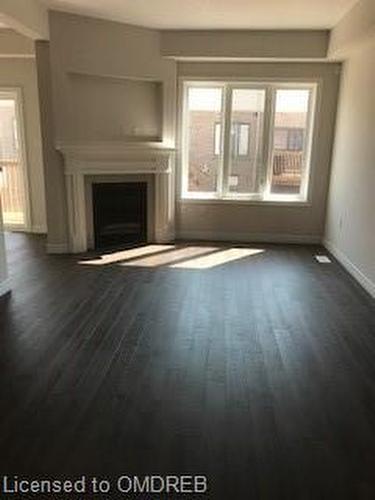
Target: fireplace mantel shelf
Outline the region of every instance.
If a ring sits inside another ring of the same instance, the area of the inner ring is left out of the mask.
[[[87,229],[85,191],[85,176],[102,175],[154,174],[155,182],[155,209],[154,226],[155,239],[158,243],[170,241],[174,238],[174,169],[175,149],[162,143],[157,143],[110,141],[92,143],[59,143],[56,147],[62,154],[64,158],[64,163],[69,221],[69,250],[73,253],[85,252],[87,248]]]
[[[162,143],[147,142],[97,141],[99,142],[75,143],[60,143],[55,147],[63,154],[65,161],[65,173],[70,174],[76,172],[80,172],[87,175],[91,174],[120,173],[165,173],[171,171],[175,149]]]

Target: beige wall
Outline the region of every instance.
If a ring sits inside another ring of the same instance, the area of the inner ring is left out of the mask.
[[[307,81],[319,80],[320,88],[314,135],[312,157],[311,204],[307,206],[301,206],[289,204],[261,204],[232,202],[181,201],[177,203],[177,235],[183,237],[242,240],[247,241],[255,240],[303,242],[320,241],[323,235],[327,193],[329,178],[332,142],[335,122],[336,104],[340,73],[340,64],[296,63],[179,63],[178,68],[179,77],[190,78],[194,77],[220,79],[253,78],[299,80],[303,79]]]
[[[113,22],[56,12],[50,12],[50,56],[52,91],[52,102],[47,105],[46,114],[53,112],[53,138],[47,139],[55,145],[59,143],[82,143],[102,141],[159,139],[169,143],[174,143],[175,127],[176,80],[176,64],[160,57],[160,34],[155,31]],[[48,223],[51,228],[48,240],[49,252],[63,252],[67,247],[67,218],[63,167],[50,148],[49,175],[47,182],[47,199]],[[46,65],[41,64],[41,74],[48,71]],[[53,186],[50,198],[48,194],[48,185]],[[47,127],[45,135],[52,136]],[[111,110],[112,117],[107,113]]]
[[[291,30],[276,30],[262,31],[256,30],[248,31],[244,30],[234,31],[227,30],[217,31],[204,31],[200,30],[188,31],[162,31],[161,36],[161,52],[163,56],[175,58],[219,58],[254,58],[258,59],[267,58],[275,59],[298,58],[326,58],[329,36],[329,32],[325,30],[311,30],[307,31]]]
[[[104,78],[76,74],[70,76],[71,104],[74,111],[74,120],[68,130],[69,139],[76,141],[114,140],[134,139],[149,141],[162,139],[162,92],[160,83],[145,81],[136,81],[119,78]]]
[[[45,41],[37,41],[35,45],[40,109],[41,123],[42,145],[44,168],[47,225],[48,231],[47,248],[57,253],[61,253],[67,250],[67,216],[65,196],[65,180],[64,176],[62,158],[55,148],[54,116],[52,104],[52,95],[49,42]]]
[[[330,58],[344,58],[350,55],[351,51],[363,47],[364,43],[370,42],[375,35],[375,4],[374,0],[358,0],[353,7],[340,21],[331,32],[328,54]]]
[[[127,138],[137,139],[154,133],[158,121],[162,121],[162,132],[163,140],[173,142],[174,132],[176,73],[176,66],[174,62],[163,59],[160,54],[160,34],[155,31],[113,22],[55,12],[51,12],[50,17],[52,79],[57,141],[92,140],[85,125],[85,121],[78,115],[86,112],[76,104],[85,93],[85,106],[95,105],[101,99],[106,102],[109,108],[114,109],[119,106],[118,97],[121,91],[127,106],[124,123],[118,123],[118,130],[114,131],[110,123],[100,129],[100,136],[94,139],[109,140]],[[155,84],[160,84],[162,90],[155,95]]]
[[[31,225],[30,230],[36,232],[46,232],[46,219],[43,166],[39,106],[36,65],[34,58],[0,58],[0,87],[18,87],[22,90],[26,146],[28,177],[30,192],[31,216]]]
[[[371,44],[355,51],[344,64],[339,106],[330,191],[327,215],[326,236],[327,247],[334,253],[355,277],[375,296],[375,139],[374,135],[375,125],[375,38]]]
[[[0,49],[1,57],[34,57],[34,41],[31,39],[19,34],[14,31],[10,29],[0,29]]]
[[[0,12],[8,25],[25,36],[32,39],[48,39],[49,33],[47,9],[40,0],[0,0]]]

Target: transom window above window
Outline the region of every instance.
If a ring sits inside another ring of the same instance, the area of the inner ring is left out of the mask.
[[[313,117],[316,88],[316,84],[276,83],[252,84],[186,82],[184,89],[184,109],[182,125],[183,148],[182,183],[182,196],[187,198],[242,199],[293,201],[303,201],[307,199]]]

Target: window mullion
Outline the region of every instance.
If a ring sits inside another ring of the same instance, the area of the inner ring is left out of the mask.
[[[312,138],[313,128],[314,112],[316,93],[315,95],[316,89],[310,89],[309,100],[308,105],[305,142],[303,149],[303,156],[301,176],[301,192],[306,199],[308,192],[308,173],[309,167],[311,160],[311,154]]]
[[[226,103],[226,95],[225,93],[226,87],[224,84],[222,87],[222,108],[220,126],[219,149],[219,153],[220,160],[218,163],[218,168],[216,186],[216,194],[219,199],[222,195],[223,187],[223,162],[224,140],[225,126],[224,126]]]
[[[190,116],[188,110],[188,85],[184,82],[183,89],[183,110],[181,118],[181,136],[182,150],[181,154],[182,164],[182,177],[181,182],[182,192],[185,196],[188,192],[189,162],[189,138]]]
[[[231,126],[232,104],[232,89],[229,85],[225,85],[225,98],[224,115],[223,156],[222,179],[220,196],[224,196],[227,195],[229,187],[230,164],[231,144]]]
[[[270,188],[272,176],[272,164],[273,160],[272,156],[274,129],[275,108],[276,100],[275,98],[276,94],[276,89],[270,84],[266,89],[266,97],[264,117],[263,146],[262,171],[258,178],[262,188],[262,196],[270,192]]]

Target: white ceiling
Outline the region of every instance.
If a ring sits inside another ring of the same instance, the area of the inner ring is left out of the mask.
[[[143,26],[165,29],[309,29],[332,28],[346,12],[355,4],[357,0],[41,0],[51,8]]]

